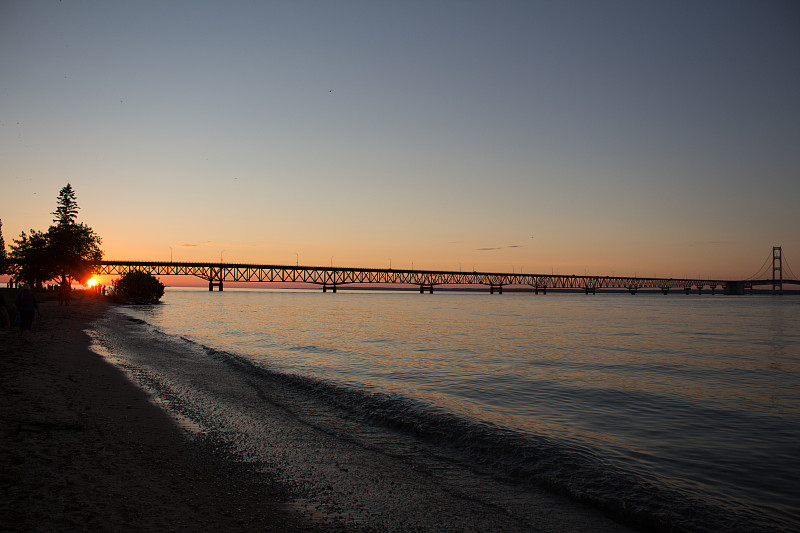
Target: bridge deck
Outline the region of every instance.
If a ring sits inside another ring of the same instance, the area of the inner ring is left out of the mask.
[[[94,273],[104,275],[123,275],[128,272],[137,270],[157,275],[183,275],[194,276],[208,281],[211,285],[218,286],[223,282],[301,283],[319,285],[325,288],[351,284],[409,285],[431,290],[434,286],[455,285],[486,286],[500,290],[505,286],[527,286],[536,289],[558,288],[577,289],[593,292],[599,289],[658,289],[664,291],[671,289],[709,288],[750,287],[754,284],[772,284],[772,280],[766,281],[742,281],[707,279],[561,275],[396,269],[382,269],[222,263],[157,262],[135,261],[97,261],[91,263]],[[790,279],[783,283],[794,283]]]

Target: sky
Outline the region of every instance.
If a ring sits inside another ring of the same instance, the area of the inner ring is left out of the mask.
[[[795,1],[383,1],[228,1],[0,0],[0,217],[7,246],[24,230],[49,228],[60,188],[70,182],[77,194],[79,217],[99,234],[106,259],[164,260],[364,267],[740,279],[754,275],[777,245],[796,272],[800,268],[800,4]]]

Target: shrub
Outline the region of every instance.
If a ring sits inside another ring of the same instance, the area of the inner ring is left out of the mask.
[[[114,297],[119,300],[136,303],[157,303],[164,293],[164,285],[155,277],[151,274],[138,271],[130,271],[117,281],[114,288]]]

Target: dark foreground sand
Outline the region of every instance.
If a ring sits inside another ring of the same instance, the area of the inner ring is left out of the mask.
[[[188,439],[167,414],[150,402],[146,394],[129,382],[123,373],[89,349],[89,338],[83,331],[89,322],[103,313],[107,304],[85,297],[64,308],[50,301],[43,304],[30,341],[19,341],[16,331],[2,331],[0,338],[0,531],[312,531],[316,530],[282,507],[285,496],[278,486],[266,484],[242,466],[203,444]]]

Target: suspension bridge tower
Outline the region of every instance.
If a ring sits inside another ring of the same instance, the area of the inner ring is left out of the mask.
[[[773,270],[772,287],[773,285],[772,293],[773,295],[778,294],[782,295],[782,286],[783,282],[782,271],[782,250],[780,246],[776,247],[773,247]]]

